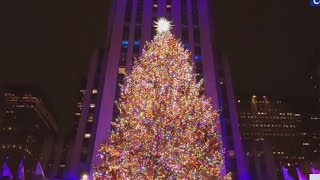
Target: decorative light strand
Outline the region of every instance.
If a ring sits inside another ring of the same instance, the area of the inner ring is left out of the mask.
[[[185,51],[180,41],[175,38],[170,32],[170,24],[165,24],[169,21],[160,19],[157,25],[157,34],[151,43],[147,43],[140,58],[136,61],[130,75],[125,77],[125,84],[122,89],[118,106],[120,113],[119,117],[112,125],[115,130],[111,132],[107,144],[102,144],[99,153],[103,163],[95,166],[94,180],[117,179],[207,179],[212,176],[221,179],[231,179],[231,175],[221,176],[224,163],[217,110],[212,109],[211,100],[198,93],[202,88],[202,80],[197,84],[193,67],[193,63],[190,59],[190,52]]]

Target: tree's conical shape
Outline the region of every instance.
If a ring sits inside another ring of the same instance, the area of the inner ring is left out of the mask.
[[[126,76],[118,105],[120,112],[119,118],[113,124],[113,129],[107,143],[102,145],[99,151],[103,162],[95,167],[94,179],[130,179],[134,180],[141,179],[206,179],[211,176],[223,179],[220,175],[223,165],[223,156],[219,125],[216,111],[212,109],[211,101],[200,94],[202,80],[196,84],[196,76],[193,72],[193,67],[189,52],[185,51],[180,41],[175,38],[170,32],[161,32],[156,35],[151,43],[146,44],[141,56],[135,64],[130,75]]]

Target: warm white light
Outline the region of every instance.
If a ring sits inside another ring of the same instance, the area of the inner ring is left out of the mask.
[[[88,180],[88,178],[89,178],[87,174],[83,174],[81,180]]]
[[[97,94],[98,92],[98,90],[94,89],[92,90],[92,94]]]
[[[155,27],[157,32],[160,33],[162,33],[170,31],[172,28],[171,22],[164,18],[160,18],[160,20],[159,18],[157,22],[156,20],[154,27]]]

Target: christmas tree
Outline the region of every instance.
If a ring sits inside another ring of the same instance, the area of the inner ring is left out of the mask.
[[[141,56],[135,63],[130,75],[126,76],[121,91],[120,100],[118,104],[120,115],[113,124],[114,129],[111,133],[107,143],[102,145],[99,154],[102,160],[101,164],[95,166],[94,179],[186,179],[207,179],[211,177],[218,179],[229,179],[230,177],[222,177],[223,161],[223,154],[217,111],[213,110],[210,100],[199,93],[202,91],[202,80],[197,83],[193,67],[193,63],[190,59],[191,53],[185,50],[180,42],[170,32],[171,27],[170,22],[165,19],[160,19],[156,24],[157,33],[152,42],[147,42]]]

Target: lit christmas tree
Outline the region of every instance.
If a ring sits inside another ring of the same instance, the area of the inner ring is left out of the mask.
[[[171,27],[170,22],[165,19],[160,19],[156,24],[157,34],[151,42],[146,44],[141,56],[136,62],[130,75],[125,77],[125,83],[122,87],[119,105],[120,114],[116,121],[112,124],[115,130],[111,132],[108,143],[102,145],[99,151],[102,161],[100,165],[95,166],[94,180],[116,179],[207,179],[212,176],[216,179],[230,179],[230,175],[222,178],[223,160],[223,154],[217,111],[213,110],[210,99],[200,94],[202,87],[202,80],[197,84],[189,51],[185,51],[180,41],[175,38],[170,32]]]

